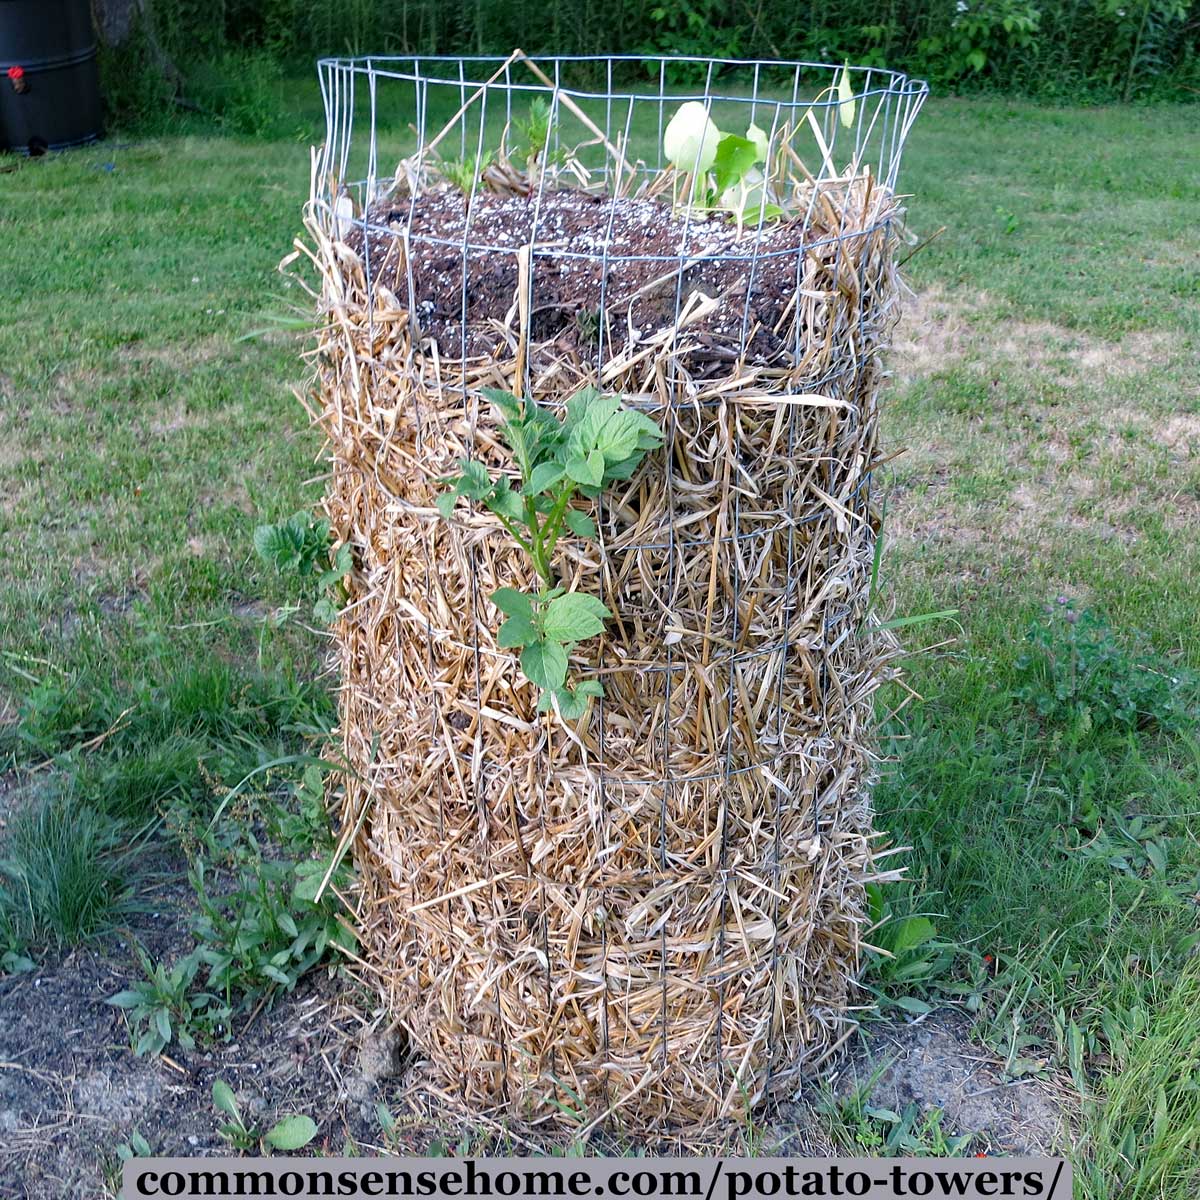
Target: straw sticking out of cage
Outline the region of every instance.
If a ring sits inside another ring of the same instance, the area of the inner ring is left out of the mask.
[[[741,239],[719,222],[704,231],[708,253],[677,255],[679,214],[649,197],[600,202],[571,189],[539,193],[536,221],[521,197],[416,191],[396,209],[377,204],[349,237],[315,205],[308,221],[324,316],[315,362],[333,472],[325,504],[338,537],[354,547],[351,601],[337,627],[341,740],[355,774],[346,781],[344,821],[356,829],[363,945],[372,975],[422,1053],[463,1100],[533,1120],[610,1121],[625,1129],[698,1126],[736,1115],[816,1067],[846,1035],[865,921],[864,884],[891,874],[871,851],[872,695],[890,671],[896,647],[868,609],[877,519],[870,495],[882,350],[896,315],[896,196],[865,171],[823,182],[805,217]],[[604,697],[578,722],[536,712],[537,692],[498,641],[494,589],[532,585],[530,564],[492,514],[461,506],[447,522],[434,504],[459,457],[510,467],[482,388],[501,388],[557,406],[587,383],[621,395],[663,427],[666,445],[597,507],[598,539],[563,543],[559,565],[564,585],[597,594],[617,617],[577,650],[573,670],[603,682]],[[579,255],[590,225],[599,249]]]

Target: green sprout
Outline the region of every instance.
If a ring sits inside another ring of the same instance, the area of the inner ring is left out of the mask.
[[[588,540],[598,535],[594,519],[575,505],[577,498],[596,500],[611,483],[630,479],[648,452],[662,446],[662,435],[654,420],[623,405],[621,399],[588,386],[569,399],[563,419],[529,399],[492,389],[482,391],[501,415],[500,433],[511,453],[517,476],[515,487],[507,474],[491,475],[481,462],[460,458],[458,474],[441,481],[451,489],[438,496],[437,508],[448,520],[460,498],[482,505],[498,517],[503,527],[528,557],[541,583],[537,591],[527,593],[511,588],[499,588],[490,599],[507,618],[499,630],[498,645],[519,650],[523,673],[542,691],[537,710],[546,713],[555,703],[564,719],[576,719],[585,713],[590,699],[604,694],[598,681],[567,682],[568,660],[577,643],[600,634],[612,614],[599,598],[562,587],[553,564],[555,551],[564,533]]]
[[[494,152],[486,149],[482,154],[468,157],[463,159],[442,161],[439,165],[442,175],[468,198],[475,189],[476,184],[494,160]]]
[[[514,125],[521,139],[518,150],[525,158],[531,162],[539,158],[545,149],[549,139],[550,125],[550,105],[543,97],[537,96],[532,100],[526,118],[515,118]]]
[[[664,153],[678,173],[690,175],[688,200],[706,209],[723,208],[735,219],[740,230],[748,223],[775,219],[783,215],[782,208],[768,199],[765,169],[768,157],[769,139],[765,132],[752,123],[744,136],[720,131],[710,117],[707,107],[698,101],[690,101],[680,106],[668,125],[663,137]]]
[[[740,233],[747,224],[756,224],[785,217],[786,211],[772,196],[769,156],[770,140],[766,132],[751,122],[744,136],[720,130],[711,118],[709,103],[688,100],[675,111],[663,134],[663,153],[679,177],[688,180],[685,202],[704,210],[724,209],[736,223]],[[848,62],[843,67],[835,85],[822,92],[813,103],[835,93],[838,118],[843,127],[852,129],[858,109]],[[786,128],[780,137],[787,138]]]

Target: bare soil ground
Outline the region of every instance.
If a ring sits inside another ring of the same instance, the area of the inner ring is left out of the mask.
[[[269,1009],[244,1022],[230,1042],[186,1053],[174,1045],[161,1059],[134,1056],[121,1014],[104,1000],[128,984],[135,971],[126,947],[117,945],[72,953],[56,963],[0,981],[0,1198],[13,1200],[111,1196],[119,1146],[139,1132],[156,1155],[211,1156],[230,1153],[211,1100],[213,1080],[222,1079],[234,1089],[247,1124],[264,1130],[286,1113],[307,1113],[321,1131],[306,1153],[428,1154],[433,1146],[452,1153],[537,1153],[565,1140],[463,1113],[452,1098],[431,1091],[400,1037],[382,1024],[365,993],[349,979],[317,973]],[[970,1149],[998,1153],[1048,1153],[1058,1144],[1064,1127],[1064,1090],[1045,1080],[1004,1081],[998,1059],[969,1038],[969,1020],[948,1010],[916,1022],[876,1022],[867,1026],[834,1072],[834,1093],[843,1097],[867,1084],[874,1105],[899,1110],[914,1101],[924,1113],[940,1108],[946,1132],[975,1134]],[[631,1149],[673,1154],[714,1152],[804,1155],[836,1153],[828,1129],[814,1112],[819,1096],[781,1104],[762,1114],[756,1130],[733,1128],[705,1143],[665,1140],[657,1147],[622,1147],[597,1134],[586,1147],[589,1153],[629,1153]],[[181,939],[186,917],[137,932],[160,953]],[[395,1119],[386,1129],[377,1113],[383,1103]]]

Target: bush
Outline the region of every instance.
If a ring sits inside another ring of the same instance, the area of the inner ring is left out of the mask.
[[[1062,5],[1041,0],[896,0],[884,10],[873,0],[848,0],[835,6],[797,6],[776,0],[749,9],[708,0],[609,0],[564,0],[547,8],[531,0],[489,0],[467,8],[421,0],[232,0],[216,6],[188,0],[158,0],[153,9],[153,39],[140,20],[120,48],[102,53],[104,86],[111,124],[153,133],[176,124],[183,109],[196,108],[238,137],[289,136],[291,120],[282,112],[277,85],[284,71],[309,75],[315,57],[333,53],[507,54],[518,44],[532,54],[605,54],[788,58],[892,67],[929,80],[937,90],[1007,92],[1061,101],[1102,101],[1153,98],[1193,99],[1200,88],[1200,17],[1195,0],[1084,0]],[[683,63],[672,71],[672,83],[686,82],[690,71]],[[174,63],[182,78],[164,79],[165,63]],[[644,74],[634,58],[625,69],[630,78]],[[592,83],[603,84],[606,73],[597,65]],[[706,71],[696,66],[690,81],[703,82]]]

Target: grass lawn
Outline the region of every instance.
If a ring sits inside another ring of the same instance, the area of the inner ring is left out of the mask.
[[[905,168],[915,239],[946,229],[909,263],[912,300],[895,355],[885,437],[901,455],[888,485],[889,591],[899,614],[958,608],[957,626],[914,626],[908,642],[954,640],[909,661],[908,682],[922,697],[886,728],[890,759],[878,792],[879,824],[911,849],[910,881],[888,897],[897,918],[928,916],[934,936],[871,975],[883,1009],[918,1015],[927,1005],[962,1004],[1012,1080],[1061,1075],[1082,1097],[1076,1163],[1080,1197],[1188,1200],[1200,1191],[1200,1093],[1193,1074],[1200,1040],[1200,847],[1197,842],[1200,513],[1200,184],[1194,166],[1195,109],[1048,109],[1004,101],[933,101],[916,125]],[[273,270],[295,236],[308,180],[307,138],[243,141],[199,131],[161,140],[121,141],[39,161],[6,163],[0,178],[0,242],[9,312],[0,327],[0,617],[4,630],[0,675],[8,851],[52,898],[32,904],[10,869],[0,896],[0,951],[9,970],[112,925],[137,904],[159,813],[178,805],[210,815],[225,786],[305,750],[305,736],[328,726],[333,711],[318,638],[295,620],[277,627],[267,616],[298,597],[253,557],[251,527],[309,504],[320,494],[319,444],[291,393],[305,378],[294,339],[280,333],[239,340],[306,297]],[[310,89],[297,110],[306,129],[315,112]]]

